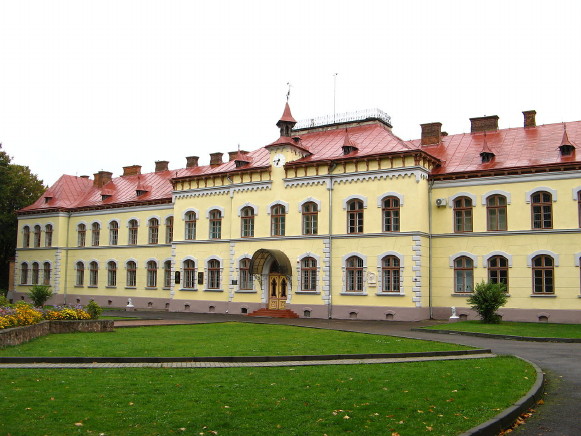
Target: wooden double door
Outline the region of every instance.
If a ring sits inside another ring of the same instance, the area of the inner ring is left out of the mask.
[[[269,293],[268,308],[275,310],[282,310],[286,308],[287,292],[288,284],[288,280],[286,276],[279,274],[269,274]]]

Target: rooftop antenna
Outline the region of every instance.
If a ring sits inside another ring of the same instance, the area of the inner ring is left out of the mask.
[[[291,90],[291,86],[292,86],[290,82],[287,82],[288,89],[286,97],[287,103],[288,103],[290,95]]]
[[[336,81],[338,73],[334,73],[333,75],[334,79],[334,95],[333,114],[333,121],[335,124],[336,108]]]

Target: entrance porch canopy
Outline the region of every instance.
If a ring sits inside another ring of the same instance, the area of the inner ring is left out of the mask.
[[[267,249],[259,249],[254,254],[250,263],[250,273],[254,275],[257,274],[263,274],[265,265],[268,261],[272,260],[274,263],[267,272],[276,272],[288,276],[292,276],[292,266],[287,256],[281,250]]]

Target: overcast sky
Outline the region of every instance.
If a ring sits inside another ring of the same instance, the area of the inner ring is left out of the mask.
[[[420,123],[440,121],[449,134],[470,131],[469,117],[499,115],[501,128],[522,126],[522,110],[536,109],[538,125],[581,119],[581,2],[577,0],[481,1],[254,1],[48,0],[0,1],[0,142],[16,163],[27,165],[47,184],[53,184],[61,174],[82,175],[107,170],[118,176],[125,165],[142,164],[144,173],[153,171],[155,160],[169,160],[171,169],[184,168],[186,156],[199,155],[201,165],[209,162],[209,152],[256,149],[278,139],[277,121],[282,114],[288,82],[292,83],[290,103],[295,119],[299,120],[333,113],[334,76],[336,72],[336,109],[337,113],[377,107],[391,115],[394,133],[405,140],[420,137]]]

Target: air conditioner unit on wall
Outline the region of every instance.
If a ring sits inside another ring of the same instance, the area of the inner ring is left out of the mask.
[[[447,199],[445,198],[437,198],[435,202],[436,206],[438,207],[442,207],[447,205]]]

